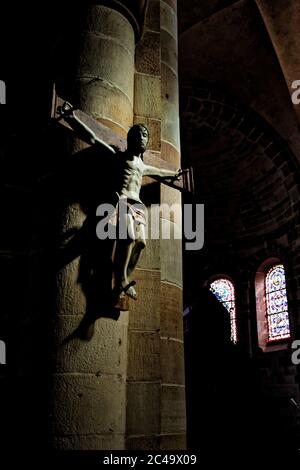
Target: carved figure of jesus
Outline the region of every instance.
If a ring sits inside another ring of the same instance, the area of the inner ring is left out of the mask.
[[[117,186],[117,190],[119,198],[119,204],[124,203],[127,205],[126,220],[121,222],[126,224],[127,234],[126,239],[118,240],[115,252],[114,269],[115,284],[114,289],[117,298],[124,293],[134,300],[138,297],[130,277],[139,260],[142,251],[146,245],[146,238],[145,227],[146,223],[145,214],[145,207],[140,199],[140,192],[142,184],[142,176],[179,179],[183,171],[179,170],[175,171],[166,169],[159,168],[145,164],[143,160],[143,155],[146,149],[149,138],[149,132],[147,128],[144,124],[136,124],[129,129],[127,136],[127,149],[123,152],[117,151],[105,142],[98,138],[90,128],[76,116],[70,103],[66,102],[57,110],[61,115],[79,135],[92,144],[96,146],[99,151],[108,150],[112,156],[118,158],[118,166],[119,170]]]

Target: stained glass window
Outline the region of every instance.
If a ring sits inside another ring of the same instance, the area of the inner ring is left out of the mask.
[[[290,336],[290,330],[287,295],[286,288],[286,283],[284,265],[279,264],[274,266],[267,272],[265,280],[265,288],[267,312],[268,334],[268,342],[289,338]]]
[[[224,306],[230,314],[231,330],[231,341],[235,343],[237,342],[237,336],[236,317],[235,294],[235,289],[233,283],[229,280],[225,278],[220,278],[210,283],[210,289],[214,294],[220,302],[222,302]]]

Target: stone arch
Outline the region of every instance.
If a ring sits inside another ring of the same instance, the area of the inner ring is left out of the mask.
[[[213,84],[203,82],[196,88],[187,85],[181,88],[181,128],[182,152],[186,160],[184,164],[195,166],[195,182],[199,177],[197,196],[200,201],[205,204],[205,218],[211,240],[205,235],[206,244],[199,254],[198,261],[204,269],[200,277],[205,277],[221,264],[221,270],[231,275],[238,275],[238,288],[240,293],[241,333],[250,350],[255,344],[255,301],[254,288],[255,274],[260,263],[271,256],[278,257],[284,263],[292,300],[291,304],[292,318],[297,316],[296,310],[296,292],[300,274],[300,266],[296,266],[298,240],[300,233],[298,216],[300,205],[299,163],[285,140],[264,118],[252,109],[240,103]],[[226,229],[222,233],[223,223]],[[226,215],[222,216],[223,207]],[[229,223],[233,224],[231,232]],[[225,136],[230,135],[231,141]]]
[[[240,104],[233,98],[206,84],[202,84],[198,89],[186,86],[181,88],[182,144],[188,163],[194,163],[198,156],[202,160],[198,167],[204,171],[211,172],[211,166],[217,162],[219,173],[227,180],[232,167],[240,166],[241,170],[250,169],[256,165],[256,174],[253,179],[245,177],[241,195],[241,201],[244,206],[240,209],[245,213],[251,209],[251,201],[247,200],[253,192],[249,185],[253,184],[258,191],[257,198],[258,205],[265,197],[262,217],[258,224],[263,223],[267,216],[276,218],[276,225],[289,222],[296,216],[300,206],[300,189],[299,164],[287,143],[271,125],[261,116],[250,108]],[[230,144],[231,148],[224,152],[213,151],[206,159],[201,156],[201,142],[225,134],[230,134],[231,138]],[[193,152],[198,145],[197,156],[193,159],[187,148],[191,148]],[[266,227],[259,232],[267,233]],[[257,233],[257,224],[254,229]]]
[[[297,304],[297,288],[295,288],[295,278],[296,274],[293,259],[294,255],[287,248],[274,243],[270,243],[259,250],[254,254],[246,259],[243,266],[249,292],[249,305],[248,310],[253,313],[250,316],[250,326],[252,347],[255,351],[260,342],[259,335],[257,329],[257,316],[264,307],[264,303],[259,300],[257,292],[263,289],[264,276],[266,268],[272,264],[277,262],[284,265],[286,278],[289,307],[289,312],[291,332],[292,338],[297,326],[296,327],[298,313]],[[288,341],[279,346],[274,346],[267,348],[270,351],[287,349]],[[267,349],[265,344],[262,349]]]

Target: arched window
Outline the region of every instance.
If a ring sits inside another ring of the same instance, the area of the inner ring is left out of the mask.
[[[224,306],[228,311],[230,315],[231,329],[231,341],[235,343],[237,342],[237,337],[236,314],[236,310],[235,291],[234,284],[230,280],[226,278],[221,277],[210,283],[210,289],[211,291]]]
[[[286,349],[288,346],[287,340],[291,337],[290,328],[286,283],[286,279],[284,266],[278,258],[271,258],[262,263],[256,274],[255,283],[256,307],[258,342],[259,347],[264,351],[272,351]]]
[[[265,279],[266,314],[267,318],[268,334],[268,341],[271,342],[280,340],[290,338],[290,329],[288,309],[288,304],[286,288],[286,283],[284,266],[281,264],[277,264],[270,268],[267,273]]]

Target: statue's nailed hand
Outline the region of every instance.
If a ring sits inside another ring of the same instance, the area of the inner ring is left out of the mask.
[[[183,171],[182,169],[178,169],[176,174],[174,176],[174,180],[180,180],[182,176],[183,172]]]
[[[58,114],[63,117],[65,118],[68,117],[72,117],[73,115],[74,108],[72,104],[66,101],[65,101],[62,106],[58,106],[57,109]]]

